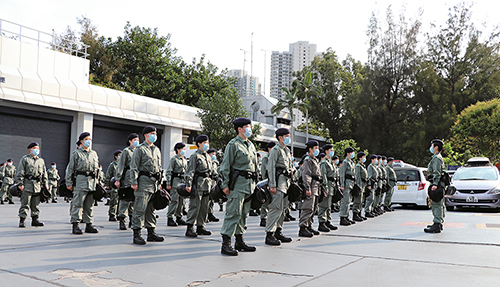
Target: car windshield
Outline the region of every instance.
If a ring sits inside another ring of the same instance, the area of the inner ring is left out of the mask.
[[[473,167],[469,167],[465,168],[462,168],[456,171],[456,172],[453,178],[454,181],[467,180],[497,180],[498,176],[496,171],[495,168]]]
[[[397,176],[397,180],[400,181],[420,181],[420,175],[419,170],[411,169],[398,169],[396,170],[395,171]]]

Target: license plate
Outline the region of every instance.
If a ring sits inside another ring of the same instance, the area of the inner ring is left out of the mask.
[[[407,190],[407,185],[398,185],[398,190]]]
[[[466,202],[471,203],[476,203],[478,202],[478,198],[474,196],[469,196],[466,198]]]

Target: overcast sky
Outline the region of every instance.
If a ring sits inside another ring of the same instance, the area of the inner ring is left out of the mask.
[[[339,1],[335,0],[309,1],[299,1],[255,0],[251,1],[221,0],[162,1],[96,0],[81,1],[65,0],[0,0],[0,19],[11,21],[24,26],[51,33],[52,29],[59,33],[63,32],[68,25],[79,30],[76,18],[85,15],[97,26],[100,35],[114,38],[123,35],[123,28],[128,20],[134,26],[158,28],[161,35],[171,34],[171,45],[178,49],[178,55],[188,62],[205,54],[208,60],[222,69],[243,69],[244,54],[240,49],[249,51],[245,68],[246,72],[251,73],[251,35],[253,31],[253,75],[258,77],[261,84],[266,71],[266,94],[269,89],[270,52],[267,52],[266,68],[264,64],[265,59],[263,50],[274,51],[287,51],[289,43],[304,41],[317,44],[318,51],[322,52],[331,47],[342,60],[350,53],[355,59],[366,62],[367,42],[366,31],[372,11],[380,14],[382,19],[387,6],[392,4],[395,16],[401,10],[403,2],[395,0],[362,1]],[[424,12],[422,19],[424,32],[428,31],[430,23],[443,24],[447,18],[448,8],[462,1],[450,0],[420,0],[406,3],[406,16],[411,18],[416,16],[419,6]],[[499,12],[500,2],[488,0],[476,0],[473,9],[475,22],[479,25],[482,21],[492,26],[500,23]]]

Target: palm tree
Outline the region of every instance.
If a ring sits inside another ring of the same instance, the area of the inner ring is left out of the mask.
[[[294,80],[291,87],[289,89],[284,87],[282,89],[285,93],[285,98],[279,99],[277,104],[271,108],[271,112],[279,116],[282,110],[286,110],[290,113],[291,121],[291,152],[293,155],[294,131],[294,127],[293,123],[294,121],[294,117],[293,110],[297,109],[304,114],[306,113],[306,107],[307,103],[300,100],[298,96],[300,89],[301,84],[298,80]]]

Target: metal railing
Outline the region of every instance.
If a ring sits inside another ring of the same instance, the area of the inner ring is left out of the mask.
[[[89,46],[77,41],[75,41],[57,36],[53,29],[52,34],[41,31],[21,25],[6,20],[0,19],[0,35],[9,38],[25,42],[31,43],[37,46],[66,53],[72,55],[85,58],[85,59],[90,55],[86,52]]]

